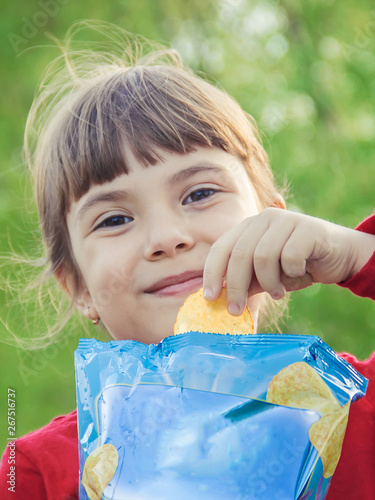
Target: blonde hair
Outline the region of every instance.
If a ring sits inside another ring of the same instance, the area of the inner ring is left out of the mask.
[[[76,201],[94,185],[110,181],[129,170],[122,152],[125,143],[139,161],[148,167],[158,161],[158,151],[165,150],[181,154],[188,153],[198,146],[220,148],[241,158],[259,199],[260,209],[270,206],[275,198],[276,188],[266,153],[263,148],[253,119],[243,111],[239,104],[225,92],[185,67],[180,56],[175,50],[151,44],[139,36],[132,36],[115,26],[104,23],[91,22],[75,24],[60,47],[63,54],[49,65],[34,100],[28,117],[25,134],[25,153],[34,181],[39,218],[45,250],[45,262],[48,275],[63,280],[65,276],[70,276],[76,290],[81,282],[81,276],[71,248],[66,219],[72,201]],[[102,50],[94,43],[77,49],[73,37],[86,27],[106,35],[109,41]]]

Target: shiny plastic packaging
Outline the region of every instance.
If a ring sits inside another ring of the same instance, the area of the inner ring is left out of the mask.
[[[232,336],[191,332],[167,338],[158,345],[147,345],[133,341],[100,342],[95,340],[82,339],[75,354],[80,458],[80,499],[143,500],[271,500],[291,500],[324,499],[340,455],[350,404],[365,394],[367,381],[317,337],[273,334]]]

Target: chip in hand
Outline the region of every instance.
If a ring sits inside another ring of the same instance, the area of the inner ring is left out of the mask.
[[[229,313],[227,309],[227,297],[226,290],[224,287],[221,295],[216,301],[207,301],[203,296],[203,288],[187,297],[183,305],[180,309],[174,327],[174,334],[181,334],[193,331],[197,331],[206,333],[229,334],[233,335],[246,334],[254,334],[254,325],[251,314],[247,307],[243,313],[239,316],[234,316]]]

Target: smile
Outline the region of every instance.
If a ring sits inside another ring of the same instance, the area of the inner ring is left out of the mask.
[[[203,270],[197,271],[189,271],[181,274],[168,277],[158,281],[149,288],[144,292],[158,296],[174,296],[190,294],[202,287],[203,281]]]

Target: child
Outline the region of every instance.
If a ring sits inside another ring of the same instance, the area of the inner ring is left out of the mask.
[[[71,82],[62,72],[53,77],[48,73],[30,112],[27,128],[26,152],[35,178],[36,194],[48,268],[82,314],[96,324],[100,322],[114,339],[133,339],[146,343],[157,343],[171,333],[178,310],[187,296],[203,286],[208,301],[217,298],[224,283],[227,288],[229,312],[238,316],[248,304],[256,327],[264,310],[266,294],[278,300],[288,291],[304,288],[314,282],[339,283],[360,295],[375,298],[375,217],[368,218],[357,231],[286,210],[283,198],[276,189],[266,156],[251,120],[230,97],[183,67],[178,54],[167,50],[130,63],[108,55],[86,54],[86,65],[75,66],[70,54],[65,54]],[[76,412],[56,418],[46,427],[16,440],[16,493],[8,491],[9,446],[3,456],[1,468],[1,498],[30,499],[75,499],[78,494],[78,449]],[[375,435],[374,431],[375,397],[371,380],[367,396],[353,406],[341,459],[327,499],[375,498]],[[344,355],[360,371],[370,379],[375,369],[375,357],[363,363]]]

